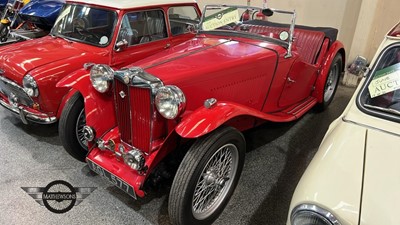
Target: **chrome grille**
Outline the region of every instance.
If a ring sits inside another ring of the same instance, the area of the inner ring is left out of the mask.
[[[148,86],[137,86],[127,85],[118,79],[115,79],[115,92],[117,120],[122,141],[123,141],[143,151],[149,151],[151,141],[152,113],[151,88]]]
[[[32,107],[33,103],[34,103],[31,97],[27,95],[27,93],[23,90],[24,89],[14,82],[8,79],[1,76],[0,77],[0,92],[4,93],[5,95],[10,96],[12,92],[18,99],[18,101],[19,103],[27,106]]]
[[[121,139],[127,143],[132,145],[131,122],[131,115],[130,117],[131,112],[129,102],[129,86],[126,85],[120,81],[116,79],[115,82],[115,88],[114,92],[115,96],[115,103],[117,119],[119,129],[121,137]]]

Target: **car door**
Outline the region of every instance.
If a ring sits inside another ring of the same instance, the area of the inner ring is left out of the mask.
[[[279,102],[279,107],[283,107],[291,105],[301,101],[301,100],[305,99],[310,96],[315,81],[317,77],[317,66],[309,64],[297,59],[292,66],[286,78],[286,81]]]

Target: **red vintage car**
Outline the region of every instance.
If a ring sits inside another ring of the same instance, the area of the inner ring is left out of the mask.
[[[116,69],[187,40],[195,35],[185,29],[198,23],[200,18],[200,11],[195,0],[156,0],[148,1],[144,0],[134,1],[127,0],[119,1],[95,0],[71,0],[66,3],[59,16],[49,36],[37,39],[5,46],[0,48],[0,104],[19,116],[24,123],[31,122],[45,124],[54,123],[60,119],[59,127],[63,127],[61,138],[64,147],[74,155],[74,148],[83,150],[87,148],[81,132],[84,125],[83,96],[75,89],[71,88],[72,84],[85,79],[89,80],[89,76],[75,76],[70,74],[81,69],[89,62],[106,64]],[[85,156],[73,155],[83,160]]]
[[[117,71],[106,65],[93,65],[90,72],[92,85],[85,83],[74,85],[85,97],[86,125],[83,132],[90,146],[86,160],[90,168],[107,179],[134,198],[145,196],[146,185],[152,176],[159,176],[167,168],[166,160],[177,158],[180,162],[171,189],[169,199],[169,215],[174,224],[210,224],[217,218],[229,200],[239,179],[243,167],[246,148],[245,140],[241,132],[261,124],[266,121],[285,122],[296,120],[312,108],[325,109],[333,99],[343,69],[345,53],[342,43],[336,40],[337,30],[332,28],[295,26],[295,12],[246,6],[222,5],[207,5],[204,10],[195,38]],[[261,12],[269,21],[255,20]],[[288,24],[276,23],[285,17],[292,22]]]

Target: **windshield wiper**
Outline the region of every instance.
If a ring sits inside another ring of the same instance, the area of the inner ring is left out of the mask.
[[[50,33],[50,36],[54,39],[58,38],[62,38],[64,40],[69,43],[72,43],[72,41],[62,36],[57,35],[53,33]]]

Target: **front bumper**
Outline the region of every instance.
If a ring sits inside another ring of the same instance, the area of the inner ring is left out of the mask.
[[[103,151],[98,148],[94,148],[87,156],[86,160],[92,170],[100,175],[135,199],[136,199],[136,196],[143,197],[145,196],[145,192],[141,189],[145,180],[145,176],[140,174],[125,164],[121,158],[116,157],[115,153],[107,150]]]
[[[56,122],[57,118],[53,116],[49,116],[48,114],[41,112],[33,108],[34,104],[35,104],[32,98],[29,96],[27,94],[22,87],[13,81],[6,78],[0,75],[0,105],[11,111],[19,116],[23,123],[28,124],[28,121],[41,124],[50,124]]]
[[[38,111],[22,105],[15,106],[11,105],[9,101],[4,94],[0,92],[0,105],[1,105],[15,114],[19,116],[23,123],[27,124],[29,120],[30,121],[35,123],[44,124],[51,124],[56,122],[57,118]]]

